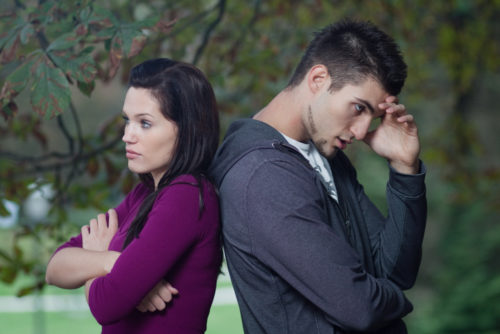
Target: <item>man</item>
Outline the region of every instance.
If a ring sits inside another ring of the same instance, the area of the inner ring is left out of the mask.
[[[426,215],[424,168],[418,157],[420,149],[415,120],[396,99],[406,79],[406,66],[394,41],[371,23],[344,21],[327,27],[318,33],[308,47],[287,87],[251,119],[237,121],[230,127],[213,163],[211,173],[220,189],[224,246],[228,267],[239,304],[245,333],[350,333],[354,332],[407,333],[402,319],[413,307],[401,291],[414,285],[419,265]],[[342,150],[355,139],[362,140],[389,163],[389,179],[387,187],[388,217],[384,217],[369,200],[357,180],[355,170]],[[380,117],[380,123],[374,131],[369,131],[370,122]]]

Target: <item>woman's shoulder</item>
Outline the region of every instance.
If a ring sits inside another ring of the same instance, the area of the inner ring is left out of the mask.
[[[183,174],[175,178],[164,188],[160,192],[156,200],[155,205],[165,205],[169,207],[173,206],[187,210],[186,212],[197,212],[201,205],[209,212],[214,213],[218,211],[218,197],[214,186],[206,177],[202,176],[197,177],[190,174]]]
[[[149,193],[151,192],[151,190],[147,185],[142,182],[139,182],[128,194],[127,196],[132,199],[139,199],[145,196]]]
[[[190,187],[189,186],[199,189],[201,184],[202,187],[214,188],[213,184],[209,181],[207,177],[203,175],[197,176],[190,174],[183,174],[178,176],[171,181],[170,186],[183,185]]]
[[[170,182],[168,186],[161,190],[161,193],[177,192],[188,193],[192,193],[198,195],[201,189],[205,197],[210,196],[215,193],[215,188],[213,184],[204,175],[197,176],[190,174],[183,174],[176,177]]]

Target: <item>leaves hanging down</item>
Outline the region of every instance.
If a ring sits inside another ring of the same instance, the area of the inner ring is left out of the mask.
[[[16,56],[16,52],[18,48],[20,43],[25,44],[28,42],[30,36],[34,35],[34,29],[32,24],[21,17],[15,17],[10,19],[10,23],[12,26],[12,28],[1,33],[0,36],[0,51],[1,55],[0,59],[2,63],[6,63],[10,62],[14,60]]]
[[[31,76],[31,69],[34,63],[33,61],[28,61],[23,63],[14,70],[7,78],[0,92],[0,100],[1,112],[5,119],[14,116],[17,111],[17,105],[12,101],[26,86]]]
[[[61,69],[52,67],[43,62],[40,62],[35,72],[35,76],[31,94],[31,101],[34,111],[47,119],[53,117],[62,113],[69,107],[71,99],[71,95],[68,82],[65,75]]]

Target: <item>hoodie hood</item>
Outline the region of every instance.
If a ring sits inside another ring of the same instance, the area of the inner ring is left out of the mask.
[[[249,119],[243,119],[233,122],[229,128],[221,145],[217,151],[209,169],[209,174],[215,182],[217,186],[220,186],[226,174],[233,165],[249,152],[258,149],[274,149],[280,146],[284,145],[288,146],[286,139],[275,129],[266,123],[256,120],[248,118]]]

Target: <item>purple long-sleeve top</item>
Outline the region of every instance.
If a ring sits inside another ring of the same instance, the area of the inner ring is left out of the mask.
[[[102,333],[163,333],[196,334],[205,332],[208,314],[215,292],[216,282],[222,259],[219,235],[219,221],[218,200],[213,187],[209,182],[203,181],[203,196],[204,208],[200,216],[199,189],[193,176],[183,175],[175,179],[171,185],[161,190],[150,212],[146,223],[138,238],[134,239],[126,248],[121,250],[127,231],[143,200],[150,191],[143,183],[136,186],[116,209],[119,222],[119,228],[108,249],[122,252],[110,273],[94,280],[90,287],[89,296],[89,304],[91,312],[103,328]],[[141,313],[135,308],[143,298],[162,278],[169,282],[180,291],[163,311]],[[79,235],[72,238],[55,251],[68,247],[82,247],[82,239]]]

